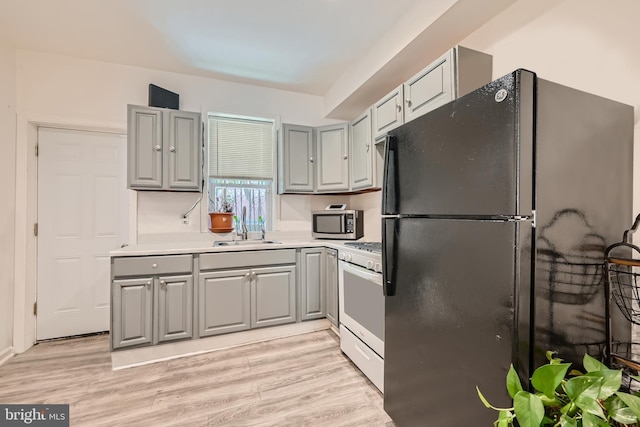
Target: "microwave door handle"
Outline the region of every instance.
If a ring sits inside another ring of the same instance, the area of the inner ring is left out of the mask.
[[[382,253],[383,277],[383,292],[384,296],[395,296],[396,271],[395,268],[396,265],[397,251],[395,234],[398,218],[384,218],[382,221],[382,234],[383,238]]]

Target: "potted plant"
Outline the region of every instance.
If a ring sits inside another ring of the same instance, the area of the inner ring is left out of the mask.
[[[233,217],[234,199],[226,195],[223,197],[217,197],[215,201],[209,199],[213,207],[213,211],[209,212],[210,220],[211,224],[210,231],[215,232],[229,232],[233,230]]]
[[[548,364],[538,367],[532,375],[531,383],[535,391],[532,393],[525,391],[515,370],[512,365],[507,375],[506,387],[513,400],[513,408],[496,408],[490,404],[477,387],[478,395],[486,407],[498,411],[498,418],[494,424],[498,427],[540,427],[544,426],[565,427],[638,427],[640,418],[640,397],[621,391],[622,377],[622,370],[612,370],[589,355],[584,355],[583,364],[586,373],[573,370],[567,374],[571,363],[562,363],[561,359],[554,357],[554,352],[547,352]]]

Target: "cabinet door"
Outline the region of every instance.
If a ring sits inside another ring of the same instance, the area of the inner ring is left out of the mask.
[[[162,111],[129,105],[128,110],[128,189],[161,189],[163,185],[163,155],[162,151],[163,139],[163,128]]]
[[[182,276],[160,276],[157,285],[158,292],[156,293],[158,301],[157,306],[157,321],[158,341],[161,342],[193,337],[193,275],[184,275]]]
[[[253,269],[251,275],[251,306],[252,310],[251,323],[251,328],[270,326],[295,322],[296,316],[295,266],[266,267]]]
[[[313,192],[314,188],[314,164],[315,160],[314,149],[313,128],[311,127],[283,124],[282,128],[281,171],[282,175],[281,192]]]
[[[412,120],[454,99],[456,95],[454,85],[455,80],[454,75],[455,68],[453,62],[454,49],[452,49],[438,59],[413,77],[404,84],[404,93],[405,101],[404,118],[405,122]]]
[[[200,114],[196,113],[180,111],[168,111],[167,137],[165,141],[165,156],[167,167],[168,188],[174,190],[199,190],[201,182],[201,159],[202,147]]]
[[[200,273],[198,294],[199,304],[199,333],[200,337],[215,335],[249,329],[251,324],[250,303],[250,281],[251,275],[249,269],[236,270],[216,271]]]
[[[315,129],[316,135],[316,150],[317,154],[316,171],[316,190],[321,192],[324,191],[345,191],[349,189],[349,185],[348,124],[342,124],[326,126]]]
[[[338,284],[338,264],[337,251],[333,249],[326,249],[325,277],[326,299],[326,317],[337,327],[339,323]]]
[[[152,343],[152,292],[153,277],[144,277],[134,279],[114,280],[112,287],[112,348],[119,348]]]
[[[307,320],[321,318],[325,317],[325,297],[324,274],[324,249],[312,248],[300,250],[301,258],[300,286],[301,294],[300,303],[301,309],[301,320]]]
[[[401,85],[374,104],[372,113],[374,138],[377,139],[381,137],[391,130],[403,124],[403,87]]]
[[[373,173],[373,167],[374,153],[371,129],[371,114],[369,109],[363,114],[351,123],[350,154],[350,172],[351,178],[350,185],[352,190],[367,188],[374,186]]]

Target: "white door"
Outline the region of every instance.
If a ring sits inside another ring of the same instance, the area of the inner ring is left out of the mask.
[[[126,183],[126,136],[95,132],[45,128],[38,128],[38,207],[37,340],[109,330],[110,307],[110,264],[109,251],[119,247],[126,241],[128,234],[128,207]]]

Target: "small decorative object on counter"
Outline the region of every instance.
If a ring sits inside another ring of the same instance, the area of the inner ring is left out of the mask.
[[[227,196],[225,191],[224,196],[216,198],[215,202],[209,198],[210,206],[213,206],[213,211],[209,212],[210,220],[210,231],[216,233],[227,233],[233,231],[233,221],[234,213],[233,215],[234,202],[233,198]]]

